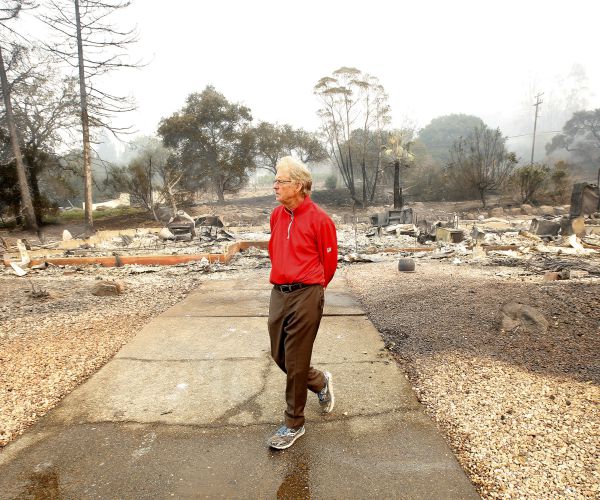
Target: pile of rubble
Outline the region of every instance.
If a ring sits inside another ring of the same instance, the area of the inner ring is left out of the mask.
[[[225,225],[220,217],[215,215],[203,215],[194,219],[184,212],[180,211],[163,228],[141,228],[110,231],[99,231],[91,237],[83,239],[75,238],[65,229],[61,240],[35,245],[24,239],[10,243],[0,238],[3,254],[4,266],[19,276],[24,276],[31,270],[43,270],[51,266],[75,266],[85,264],[95,264],[107,267],[118,267],[126,264],[145,265],[174,265],[205,260],[212,262],[226,263],[234,253],[247,248],[252,242],[261,248],[268,239],[268,233],[235,233],[225,229]]]
[[[347,262],[374,262],[390,259],[389,254],[411,255],[415,258],[436,259],[451,259],[455,265],[471,261],[482,263],[529,266],[561,273],[548,276],[548,279],[566,279],[571,275],[570,270],[578,269],[585,274],[600,275],[600,266],[589,260],[600,255],[600,215],[597,196],[583,196],[596,191],[587,188],[591,185],[576,185],[572,199],[576,204],[559,207],[539,207],[532,218],[533,207],[526,205],[506,211],[501,208],[492,209],[487,217],[480,215],[476,217],[472,214],[452,214],[448,220],[426,221],[410,208],[391,210],[371,215],[368,221],[355,218],[351,225],[339,225],[338,234],[342,259]]]

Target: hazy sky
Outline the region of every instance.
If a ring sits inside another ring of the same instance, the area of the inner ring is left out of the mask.
[[[230,100],[243,103],[252,109],[254,119],[290,124],[314,130],[320,125],[316,113],[318,102],[311,90],[318,80],[341,66],[352,66],[378,77],[389,95],[394,126],[400,126],[407,117],[422,128],[434,117],[455,112],[479,115],[491,126],[501,125],[503,134],[511,136],[531,132],[534,111],[531,107],[531,122],[508,125],[537,91],[550,95],[559,77],[566,77],[575,62],[585,67],[591,94],[587,108],[600,107],[600,57],[597,33],[600,8],[598,0],[561,0],[446,1],[320,0],[289,1],[238,0],[204,1],[192,0],[136,0],[123,14],[123,26],[138,25],[139,41],[132,54],[149,62],[143,69],[122,71],[109,79],[113,91],[135,96],[139,110],[123,118],[143,134],[155,133],[159,120],[181,108],[188,94],[212,85]],[[538,129],[544,131],[544,105]]]

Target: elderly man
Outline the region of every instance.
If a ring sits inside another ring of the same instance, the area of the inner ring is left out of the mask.
[[[307,389],[317,394],[324,414],[332,411],[334,404],[332,376],[329,372],[322,372],[311,367],[312,350],[323,312],[324,298],[324,289],[333,277],[337,266],[337,242],[335,225],[328,215],[310,199],[312,180],[310,172],[302,162],[288,156],[281,159],[277,164],[273,190],[280,205],[271,214],[271,237],[269,243],[269,254],[272,265],[270,281],[274,286],[271,293],[268,324],[271,346],[271,355],[280,368],[287,374],[285,423],[268,441],[269,446],[276,449],[288,449],[304,432],[304,410],[307,398]]]

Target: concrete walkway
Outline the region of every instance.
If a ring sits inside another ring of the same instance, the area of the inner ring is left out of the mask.
[[[379,335],[357,302],[347,293],[343,279],[337,277],[326,292],[325,314],[314,350],[313,365],[333,372],[336,404],[333,414],[321,416],[316,396],[308,394],[306,433],[292,448],[284,451],[269,450],[264,441],[283,421],[285,377],[270,359],[266,326],[270,288],[265,271],[253,271],[237,279],[207,281],[185,299],[149,323],[113,359],[31,429],[0,453],[0,498],[340,498],[454,499],[479,497],[436,428],[416,400],[407,381],[385,350]]]

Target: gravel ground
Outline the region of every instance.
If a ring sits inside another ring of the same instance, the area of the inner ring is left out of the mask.
[[[515,268],[458,266],[431,261],[418,261],[415,273],[398,273],[395,261],[357,265],[345,269],[352,290],[356,293],[390,349],[406,372],[418,397],[443,431],[461,463],[484,498],[600,498],[600,365],[598,359],[600,348],[600,278],[548,282]],[[546,332],[526,327],[503,331],[500,324],[500,307],[511,300],[537,308],[550,323]]]

